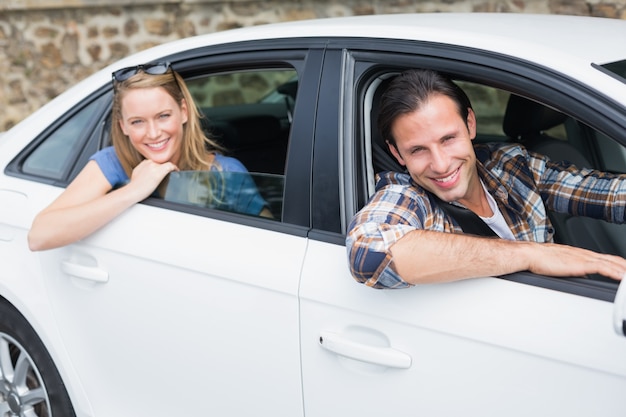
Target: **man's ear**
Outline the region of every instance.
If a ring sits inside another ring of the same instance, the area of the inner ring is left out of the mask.
[[[477,131],[476,128],[477,128],[476,117],[474,111],[470,108],[468,108],[467,126],[469,132],[469,136],[471,140],[475,139]]]
[[[401,166],[406,166],[406,165],[398,150],[396,146],[388,141],[386,141],[389,150]]]

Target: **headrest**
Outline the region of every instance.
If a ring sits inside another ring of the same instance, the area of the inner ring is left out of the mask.
[[[530,100],[511,94],[507,106],[503,122],[503,130],[506,135],[513,138],[522,138],[538,134],[553,127],[557,126],[565,122],[567,116],[562,113]]]
[[[236,147],[256,146],[277,140],[280,135],[281,126],[279,119],[273,116],[261,115],[255,116],[247,116],[238,118],[230,121],[230,125],[234,128],[237,133],[232,139],[231,146]]]
[[[404,172],[405,168],[399,164],[395,157],[390,152],[387,144],[383,139],[378,127],[378,115],[380,108],[381,97],[393,79],[393,76],[382,81],[377,87],[372,100],[372,105],[370,113],[371,135],[372,158],[375,173],[382,171],[388,171]]]

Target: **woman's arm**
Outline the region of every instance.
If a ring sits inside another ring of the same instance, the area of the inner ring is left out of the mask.
[[[170,163],[160,165],[145,159],[133,172],[131,180],[128,184],[118,189],[111,191],[112,187],[95,161],[90,161],[60,196],[49,206],[40,212],[35,218],[28,236],[29,248],[34,251],[50,249],[66,245],[87,237],[112,220],[128,208],[149,196],[167,174],[177,168]]]

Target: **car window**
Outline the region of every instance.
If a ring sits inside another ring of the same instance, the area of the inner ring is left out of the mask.
[[[22,173],[28,174],[55,180],[62,180],[73,167],[73,163],[77,155],[81,150],[84,143],[93,130],[94,123],[99,119],[101,109],[108,96],[102,96],[81,109],[69,117],[58,127],[45,137],[41,142],[25,159],[22,165]]]
[[[250,174],[226,174],[218,175],[214,173],[179,175],[173,178],[170,194],[166,198],[174,201],[229,211],[242,212],[241,208],[233,210],[232,201],[227,204],[219,204],[220,197],[216,195],[226,190],[232,194],[237,187],[244,194],[252,193],[253,187],[266,202],[275,220],[282,220],[281,216],[286,158],[298,82],[297,73],[293,68],[274,68],[267,69],[232,71],[206,75],[187,80],[188,87],[203,116],[203,127],[206,134],[224,147],[223,155],[235,158],[240,161]],[[204,197],[198,197],[199,191]],[[242,191],[242,183],[246,191]],[[235,193],[239,198],[243,195]]]
[[[511,94],[504,90],[481,84],[459,80],[455,82],[465,91],[469,98],[477,119],[477,141],[484,142],[502,141],[507,142],[512,140],[503,130],[504,120],[508,102]],[[567,134],[564,123],[560,123],[543,131],[552,138],[566,140]]]
[[[603,134],[565,113],[566,107],[560,110],[532,99],[526,98],[488,85],[456,80],[468,95],[477,118],[477,136],[475,140],[482,143],[495,142],[520,143],[529,150],[549,157],[552,161],[572,163],[581,168],[588,168],[619,173],[626,173],[626,149],[617,141]],[[556,242],[626,257],[626,243],[621,237],[626,231],[626,225],[608,223],[601,220],[554,212],[548,212],[551,222],[554,227]],[[371,150],[365,152],[365,160],[374,167],[368,171],[367,187],[370,196],[374,191],[375,174],[385,169],[402,170],[382,143],[375,122],[377,105],[374,101],[380,96],[379,88],[385,88],[384,81],[377,79],[369,88],[377,91],[365,95],[372,100],[372,111],[365,121],[365,126],[370,126]],[[597,275],[589,278],[603,281],[607,279]]]
[[[297,82],[297,75],[295,69],[271,69],[267,70],[256,70],[236,71],[205,76],[191,80],[187,80],[187,84],[198,106],[205,108],[252,104],[263,102],[283,102],[288,98],[295,99],[295,90],[288,90],[291,82]]]
[[[610,137],[599,132],[594,131],[595,141],[597,148],[597,152],[601,161],[603,170],[606,171],[620,173],[626,173],[626,148],[618,142]]]
[[[202,123],[205,133],[223,146],[222,155],[239,160],[248,172],[247,178],[256,190],[275,220],[282,221],[282,216],[285,182],[285,165],[298,84],[298,73],[293,67],[252,70],[248,68],[193,77],[185,80],[203,116]],[[99,149],[110,145],[110,112],[111,94],[103,94],[86,104],[82,103],[62,118],[60,122],[42,134],[12,164],[12,170],[20,170],[19,175],[26,175],[66,185],[80,170],[91,155]],[[192,197],[201,182],[196,174],[173,176],[171,183],[176,192],[170,191],[169,200],[179,203],[238,213],[243,211],[224,205],[208,204]],[[222,175],[225,184],[242,183],[243,174]],[[210,188],[205,187],[202,192],[209,192]],[[186,180],[188,189],[183,192]]]
[[[626,172],[626,149],[617,141],[605,135],[561,111],[536,100],[522,97],[505,90],[482,84],[460,80],[454,80],[468,95],[477,119],[477,132],[475,141],[480,143],[501,142],[519,143],[534,152],[545,155],[554,161],[567,161],[581,167],[621,173]],[[385,80],[371,83],[370,90],[376,90],[366,96],[370,97],[372,110],[364,122],[371,139],[365,142],[371,144],[371,150],[366,150],[366,159],[373,167],[368,176],[368,191],[372,194],[375,173],[388,169],[395,170],[403,170],[391,156],[382,142],[376,124],[377,102],[385,86]]]
[[[484,85],[463,81],[456,82],[466,91],[472,103],[477,119],[477,142],[518,142],[524,145],[527,149],[547,156],[554,161],[568,161],[580,167],[589,168],[618,173],[626,173],[626,150],[620,143],[561,111],[539,102],[512,94],[507,91]]]
[[[284,184],[284,176],[274,174],[252,174],[245,172],[211,171],[181,171],[170,174],[164,197],[165,200],[179,203],[249,215],[259,215],[265,208],[269,209],[274,219],[280,219],[282,210],[282,199]]]

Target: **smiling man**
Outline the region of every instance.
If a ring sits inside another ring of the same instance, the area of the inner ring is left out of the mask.
[[[384,172],[377,178],[376,193],[351,222],[346,240],[351,272],[358,281],[377,288],[402,288],[417,284],[450,281],[483,276],[501,275],[526,270],[539,274],[565,277],[597,273],[620,281],[626,272],[626,262],[623,258],[553,243],[554,232],[547,213],[557,207],[576,207],[574,215],[601,216],[609,222],[623,223],[626,204],[626,176],[579,169],[572,165],[557,164],[516,144],[474,145],[476,118],[467,95],[454,83],[440,74],[429,70],[409,70],[392,81],[382,98],[379,117],[381,134],[391,152],[408,173]],[[453,204],[476,213],[498,238],[467,235],[445,208],[445,204]]]

